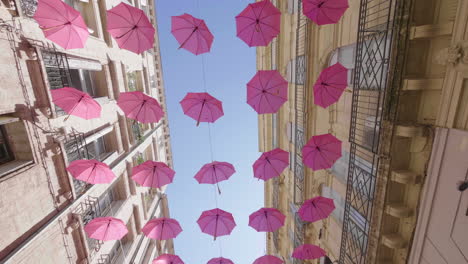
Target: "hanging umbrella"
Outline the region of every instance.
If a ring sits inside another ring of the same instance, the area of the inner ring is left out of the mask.
[[[183,48],[187,50],[196,55],[204,53],[209,52],[214,38],[212,34],[205,23],[204,20],[196,18],[186,13],[179,16],[172,16],[172,27],[171,32],[174,36],[180,45],[179,48]]]
[[[122,2],[122,3],[107,11],[107,30],[117,42],[120,48],[128,50],[133,52],[139,54],[153,47],[155,35],[155,28],[142,10],[129,5]]]
[[[205,211],[202,213],[197,222],[200,227],[202,232],[213,236],[215,241],[217,237],[222,236],[229,235],[232,231],[236,225],[235,221],[231,213],[224,211],[220,209],[216,208],[211,210]]]
[[[41,29],[43,30],[45,37],[57,44],[65,49],[70,49],[83,48],[89,35],[88,29],[80,13],[61,0],[39,0],[37,3],[37,9],[34,15],[34,19],[38,22]]]
[[[71,115],[80,117],[87,120],[95,118],[99,118],[101,115],[101,106],[90,96],[86,93],[70,87],[66,87],[62,88],[51,90],[52,98],[54,103],[62,109],[69,115],[66,119]]]
[[[164,116],[164,112],[157,100],[141,92],[137,91],[127,92],[121,93],[118,99],[117,103],[127,117],[133,119],[142,123],[157,123]]]
[[[308,167],[315,171],[316,170],[331,168],[336,161],[341,157],[341,150],[342,142],[331,134],[325,134],[321,135],[313,136],[307,143],[302,150],[303,163]]]
[[[203,93],[187,93],[187,94],[180,103],[182,106],[185,115],[187,115],[197,121],[197,127],[200,122],[208,122],[212,123],[224,115],[222,106],[222,102],[218,100],[209,94],[205,92]]]
[[[163,240],[171,239],[177,237],[178,234],[182,232],[182,229],[180,225],[177,220],[169,218],[156,218],[148,221],[142,229],[142,232],[148,237],[152,239]]]
[[[218,192],[221,193],[218,183],[222,181],[227,180],[235,173],[235,169],[233,165],[227,162],[222,162],[214,161],[211,163],[205,164],[197,173],[194,178],[201,184],[217,184],[218,188]]]
[[[277,257],[272,255],[267,255],[260,257],[256,259],[253,263],[254,264],[280,264],[284,263],[284,261]]]
[[[279,148],[270,151],[262,154],[259,159],[257,159],[253,165],[254,177],[261,179],[265,181],[271,178],[278,177],[283,171],[283,170],[289,166],[289,153]]]
[[[310,244],[305,244],[296,248],[291,256],[297,259],[308,260],[313,259],[317,259],[326,256],[326,252],[321,248],[317,246]]]
[[[279,34],[280,30],[281,14],[280,10],[273,5],[269,0],[264,0],[262,1],[250,4],[236,17],[237,35],[240,38],[250,47],[257,46],[267,46],[273,38]]]
[[[261,70],[251,79],[247,85],[247,103],[259,114],[276,113],[280,108],[288,99],[288,83],[277,70]]]
[[[175,173],[176,172],[162,162],[148,161],[134,167],[132,170],[132,179],[136,182],[142,186],[154,188],[159,188],[165,185],[172,183]]]
[[[233,264],[235,263],[231,260],[226,258],[220,257],[218,258],[213,258],[208,261],[207,264]]]
[[[153,260],[152,264],[184,264],[184,263],[177,255],[167,254],[163,254]]]
[[[99,217],[95,218],[85,225],[84,229],[88,237],[99,240],[104,241],[115,240],[119,240],[125,236],[128,232],[127,228],[124,222],[118,218],[110,217]]]
[[[343,15],[349,6],[348,4],[348,0],[303,0],[303,14],[313,21],[318,25],[333,24],[337,23]]]
[[[299,210],[299,214],[300,218],[304,221],[313,222],[323,219],[327,218],[332,212],[335,208],[334,204],[333,199],[326,198],[321,196],[317,196],[304,202]]]
[[[284,225],[285,219],[286,217],[278,210],[274,208],[262,208],[257,211],[253,213],[249,216],[249,225],[257,231],[260,232],[273,232],[277,230]]]
[[[79,180],[84,181],[91,184],[95,184],[110,183],[116,176],[109,167],[109,166],[104,163],[98,161],[93,159],[89,160],[78,160],[72,161],[66,169],[73,177]]]
[[[324,108],[326,108],[330,105],[338,101],[341,96],[346,88],[348,83],[347,78],[347,74],[348,70],[338,62],[322,71],[318,79],[314,85],[314,103]]]

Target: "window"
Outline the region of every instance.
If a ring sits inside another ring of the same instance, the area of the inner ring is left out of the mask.
[[[344,184],[348,183],[347,182],[348,171],[349,163],[349,152],[345,150],[342,150],[342,157],[337,160],[334,164],[331,169],[332,174],[341,182]]]
[[[288,9],[288,13],[290,14],[294,14],[298,12],[299,6],[299,0],[288,0],[287,5]]]
[[[272,148],[274,149],[278,147],[278,133],[277,129],[278,117],[277,113],[273,113],[272,116]]]
[[[335,205],[335,209],[332,213],[331,216],[341,223],[343,223],[344,210],[345,206],[345,200],[341,195],[331,188],[325,185],[322,185],[322,196],[328,198],[333,199]]]
[[[339,62],[341,64],[348,69],[348,86],[352,86],[353,84],[354,78],[355,58],[356,48],[356,44],[351,44],[353,45],[349,45],[341,47],[333,51],[333,52],[330,58],[329,65],[330,66],[335,64]]]
[[[0,116],[0,176],[3,176],[19,169],[25,166],[33,163],[33,155],[27,132],[24,123],[17,118],[5,115]]]
[[[303,54],[289,61],[287,67],[287,74],[286,78],[290,83],[294,83],[299,85],[303,85],[305,81],[305,76],[306,58]]]
[[[91,71],[79,69],[70,69],[70,72],[72,87],[89,94],[90,96],[95,97],[96,97],[96,92],[93,81]]]
[[[96,13],[95,13],[93,1],[87,0],[64,0],[67,4],[79,11],[85,22],[88,27],[89,34],[95,37],[99,37],[97,29],[96,17]]]
[[[5,127],[2,124],[0,127],[0,165],[7,163],[13,160],[14,160],[14,156],[12,152],[11,151],[8,141],[8,138]]]
[[[131,71],[133,72],[128,72],[126,73],[127,79],[127,87],[128,91],[139,91],[144,92],[143,85],[143,80],[142,76],[141,71]]]

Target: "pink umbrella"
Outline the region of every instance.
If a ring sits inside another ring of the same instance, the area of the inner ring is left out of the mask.
[[[128,92],[121,93],[118,99],[117,103],[127,117],[143,123],[157,123],[164,116],[164,112],[157,100],[143,93],[138,91]]]
[[[184,113],[197,121],[197,127],[200,122],[208,122],[212,123],[224,115],[222,106],[222,102],[207,93],[187,93],[187,94],[180,103],[182,106]]]
[[[233,165],[227,162],[222,162],[214,161],[214,162],[206,164],[198,171],[194,178],[201,184],[218,184],[218,192],[221,193],[218,183],[222,181],[227,180],[235,173],[235,169]]]
[[[162,162],[148,161],[134,167],[132,170],[132,176],[131,178],[142,186],[154,188],[159,188],[165,185],[172,183],[175,173],[176,172]]]
[[[274,208],[262,208],[257,211],[253,213],[249,216],[249,225],[257,231],[260,232],[273,232],[283,226],[286,218],[280,211]]]
[[[200,227],[202,232],[214,236],[215,241],[217,237],[222,236],[229,235],[232,231],[236,225],[235,221],[231,213],[224,211],[220,209],[216,208],[211,210],[205,211],[202,213],[197,222]]]
[[[82,17],[79,12],[68,5],[64,2],[59,0],[39,0],[38,3],[37,9],[34,15],[34,19],[38,22],[40,27],[43,31],[46,38],[47,38],[65,49],[70,49],[83,48],[89,35],[88,29]]]
[[[267,255],[260,257],[255,260],[253,264],[281,264],[285,262],[279,258],[275,256],[270,255]]]
[[[347,74],[348,70],[338,62],[322,71],[318,79],[314,85],[314,103],[324,108],[326,108],[330,105],[338,101],[343,93],[347,86]]]
[[[196,18],[186,13],[179,16],[172,16],[172,27],[171,32],[174,36],[180,45],[179,49],[183,48],[187,50],[196,55],[204,53],[209,52],[214,38],[212,34],[206,25],[204,20]]]
[[[104,163],[98,161],[93,159],[89,160],[76,160],[70,163],[70,164],[66,169],[73,177],[79,180],[84,181],[91,184],[95,184],[110,183],[116,176],[109,167],[109,166]]]
[[[247,103],[260,114],[271,113],[276,113],[283,104],[287,101],[288,95],[288,83],[277,70],[261,70],[251,79],[247,85]]]
[[[90,96],[88,94],[71,87],[66,87],[62,88],[51,90],[52,99],[54,103],[65,111],[69,115],[66,119],[71,115],[77,116],[89,120],[87,119],[99,118],[101,114],[101,106]]]
[[[234,264],[234,262],[229,259],[221,257],[217,258],[213,258],[208,261],[207,264]]]
[[[317,246],[310,244],[305,244],[296,248],[291,256],[297,259],[307,260],[312,259],[317,259],[321,257],[326,256],[326,252],[321,248]]]
[[[153,260],[152,264],[184,264],[184,262],[176,255],[168,254],[165,254],[161,255]]]
[[[303,163],[308,167],[315,171],[316,170],[331,168],[334,163],[341,157],[341,150],[342,142],[331,134],[324,134],[322,135],[313,136],[302,149]]]
[[[127,228],[124,222],[118,218],[110,217],[98,217],[90,221],[84,228],[87,235],[91,238],[103,241],[115,240],[119,240],[125,236],[128,232]]]
[[[345,12],[349,6],[348,4],[348,0],[303,0],[303,14],[319,25],[334,24],[338,22]]]
[[[269,0],[264,0],[262,1],[250,4],[236,17],[237,35],[240,38],[250,47],[255,46],[267,46],[273,38],[279,34],[280,30],[281,14],[280,10],[273,5]]]
[[[180,225],[177,220],[169,218],[156,218],[148,221],[142,229],[142,232],[148,237],[154,239],[161,240],[165,240],[175,238],[178,234],[182,232],[182,229]]]
[[[326,198],[321,196],[317,196],[304,202],[299,210],[299,214],[300,218],[304,221],[313,222],[323,219],[327,218],[332,212],[335,208],[334,204],[333,199]]]
[[[278,177],[282,173],[285,168],[289,166],[289,153],[277,147],[276,149],[266,152],[261,155],[259,159],[257,159],[253,165],[254,177],[261,179],[265,181],[271,178]]]
[[[138,54],[153,47],[155,34],[155,29],[145,14],[142,10],[129,5],[122,2],[122,3],[107,11],[107,30],[117,42],[120,48],[128,50]]]

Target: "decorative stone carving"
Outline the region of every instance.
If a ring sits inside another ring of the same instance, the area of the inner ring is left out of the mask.
[[[450,47],[440,50],[435,57],[435,61],[439,64],[444,65],[458,66],[460,64],[467,64],[462,66],[464,66],[468,65],[468,42],[461,42]]]

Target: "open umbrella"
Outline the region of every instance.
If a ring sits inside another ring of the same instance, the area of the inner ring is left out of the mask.
[[[161,240],[165,240],[175,238],[178,234],[182,232],[182,229],[180,225],[177,220],[169,218],[156,218],[148,221],[142,229],[142,232],[148,237],[154,239]]]
[[[235,173],[235,169],[233,165],[227,162],[222,162],[214,161],[211,163],[205,164],[197,173],[194,178],[201,184],[218,184],[218,192],[221,193],[218,183],[228,179]]]
[[[187,115],[197,121],[197,127],[200,122],[208,122],[212,123],[224,115],[222,106],[222,102],[207,93],[203,92],[204,93],[188,93],[180,102],[183,109],[185,115]]]
[[[257,231],[260,232],[273,232],[283,226],[286,218],[280,211],[274,208],[262,208],[257,211],[253,213],[249,216],[249,225]]]
[[[267,255],[260,257],[256,259],[253,263],[254,264],[280,264],[284,263],[284,261],[277,257],[272,255]]]
[[[208,210],[203,212],[197,221],[198,224],[202,232],[213,236],[215,241],[217,237],[222,236],[229,235],[232,231],[236,225],[235,221],[231,213],[224,211],[220,209],[216,208],[217,209]]]
[[[257,159],[253,165],[254,177],[261,179],[265,181],[271,178],[278,177],[283,171],[283,170],[289,166],[289,153],[279,148],[270,151],[262,154],[259,159]]]
[[[124,3],[122,2],[113,8],[107,11],[107,30],[117,42],[120,48],[128,50],[138,54],[153,47],[155,35],[155,28],[142,10]]]
[[[347,86],[347,74],[348,70],[338,62],[322,71],[318,79],[314,85],[314,103],[324,108],[325,108],[334,103],[337,102],[343,93]]]
[[[137,91],[129,92],[120,93],[117,103],[127,117],[133,119],[142,123],[157,123],[164,116],[164,112],[157,100],[141,92]]]
[[[264,0],[258,2],[249,4],[236,18],[237,36],[243,40],[249,47],[258,46],[267,46],[273,38],[279,34],[280,30],[281,14],[280,10],[273,5],[269,0]]]
[[[303,14],[313,21],[318,25],[333,24],[337,23],[343,15],[349,6],[348,4],[348,0],[303,0]]]
[[[80,13],[61,0],[39,0],[37,3],[37,9],[34,15],[34,19],[38,22],[41,29],[43,30],[45,37],[57,44],[65,49],[70,49],[83,48],[89,36],[89,31]]]
[[[323,219],[327,218],[333,211],[335,207],[333,200],[322,196],[318,196],[304,202],[300,208],[298,212],[300,217],[303,221],[314,222]]]
[[[313,136],[302,149],[303,163],[308,167],[315,171],[316,170],[331,168],[336,161],[341,157],[341,153],[342,142],[331,134],[324,134],[322,135]]]
[[[247,103],[259,114],[276,113],[280,108],[288,99],[288,83],[277,70],[261,70],[251,79],[247,85]]]
[[[71,87],[66,87],[62,88],[51,90],[52,99],[54,103],[62,109],[69,115],[66,119],[71,115],[80,117],[84,119],[88,119],[99,118],[101,114],[101,107],[99,103],[86,93]]]
[[[313,259],[317,259],[326,256],[326,252],[321,248],[317,246],[310,244],[305,244],[296,248],[291,256],[297,259],[308,260]]]
[[[84,229],[88,237],[99,240],[104,241],[115,240],[119,240],[125,236],[128,232],[127,228],[124,222],[118,218],[110,217],[99,217],[95,218],[85,225]]]
[[[184,263],[177,255],[167,254],[163,254],[153,260],[152,264],[184,264]]]
[[[109,166],[104,163],[98,161],[93,159],[89,160],[78,160],[72,161],[66,169],[73,177],[79,180],[84,181],[91,184],[95,184],[110,183],[116,176],[109,167]]]
[[[226,258],[220,257],[218,258],[213,258],[208,261],[207,264],[233,264],[235,263],[231,260]]]
[[[154,188],[159,188],[165,185],[172,183],[175,173],[176,172],[162,162],[148,161],[134,167],[132,170],[132,176],[131,178],[142,186]]]
[[[204,20],[196,18],[186,13],[179,16],[172,16],[172,26],[171,32],[179,43],[179,48],[183,48],[187,50],[196,55],[204,53],[209,52],[214,38],[212,34],[205,23]]]

